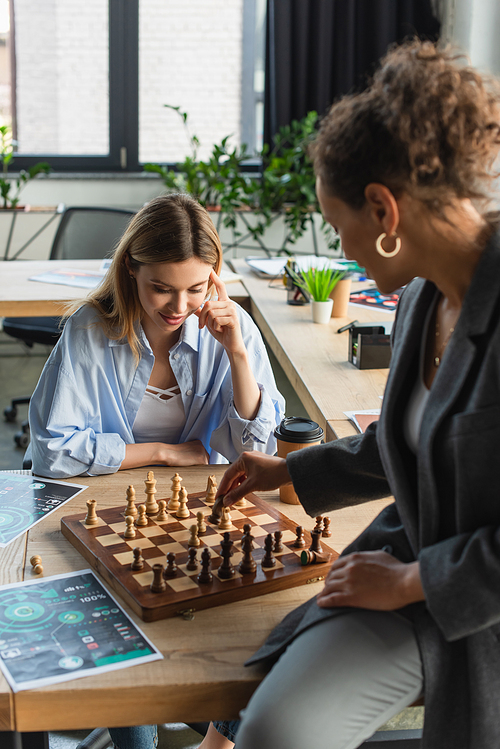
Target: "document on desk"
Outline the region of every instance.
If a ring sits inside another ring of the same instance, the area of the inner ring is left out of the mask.
[[[88,488],[86,485],[55,481],[30,475],[22,475],[6,472],[0,472],[0,548],[4,547],[13,540],[26,532],[45,517]]]
[[[162,655],[128,616],[90,569],[0,587],[0,669],[14,692],[45,686],[162,659]]]
[[[289,256],[268,258],[248,256],[244,260],[256,274],[263,277],[275,277],[282,274],[285,266],[290,258]],[[292,257],[295,262],[297,270],[305,270],[313,267],[317,269],[321,269],[328,267],[337,270],[350,270],[344,261],[325,256],[307,255],[297,255]]]
[[[94,289],[100,284],[106,274],[101,270],[91,271],[93,270],[84,270],[60,268],[41,273],[35,276],[30,277],[29,280],[52,284],[89,289]]]
[[[348,411],[343,413],[354,425],[360,433],[364,433],[369,425],[374,421],[378,420],[381,412],[380,409],[374,409],[370,410],[367,410],[355,412],[356,411]]]

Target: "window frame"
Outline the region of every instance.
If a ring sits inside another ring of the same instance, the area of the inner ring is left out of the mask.
[[[133,172],[141,171],[138,158],[139,96],[138,92],[139,0],[108,0],[109,30],[109,152],[106,156],[92,155],[64,155],[16,153],[14,158],[13,171],[25,169],[40,161],[47,161],[55,172]]]
[[[105,156],[93,155],[63,155],[16,153],[11,171],[16,172],[30,167],[39,161],[47,161],[54,172],[64,173],[73,172],[114,172],[123,174],[143,172],[143,164],[139,162],[139,0],[108,0],[109,26],[109,154]],[[242,111],[242,142],[255,136],[255,127],[245,124],[256,120],[252,110],[255,100],[253,89],[253,69],[250,64],[254,53],[255,0],[243,0],[243,38]],[[242,169],[250,171],[258,171],[261,161],[251,158]],[[15,3],[11,0],[11,14]],[[174,167],[173,163],[166,166]]]

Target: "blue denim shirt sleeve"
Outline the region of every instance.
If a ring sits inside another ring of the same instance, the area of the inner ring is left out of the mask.
[[[118,470],[125,456],[126,444],[134,444],[133,425],[154,365],[154,356],[141,330],[142,354],[137,365],[127,341],[110,341],[96,322],[96,313],[85,305],[69,319],[61,337],[48,359],[30,402],[29,416],[31,429],[33,471],[40,475],[55,478],[112,473]],[[261,390],[261,402],[256,418],[251,421],[241,419],[234,406],[229,360],[225,351],[206,329],[199,330],[197,317],[192,316],[185,321],[179,342],[169,352],[171,365],[180,388],[186,417],[186,423],[179,442],[200,439],[209,453],[210,464],[234,461],[243,450],[255,449],[272,454],[277,450],[273,432],[284,414],[284,400],[276,387],[266,350],[259,331],[247,313],[237,307],[243,336],[250,358],[252,370]]]
[[[189,318],[186,322],[182,340],[171,351],[171,364],[182,394],[187,420],[180,440],[201,439],[208,453],[210,464],[233,462],[244,450],[257,450],[270,454],[276,453],[275,427],[283,420],[286,402],[277,389],[266,349],[259,330],[249,315],[237,305],[238,314],[243,338],[249,356],[251,368],[261,392],[261,400],[257,416],[252,421],[241,418],[234,405],[231,374],[229,360],[223,347],[214,339],[206,328],[198,330],[196,318]],[[193,353],[196,349],[196,363],[187,364]]]
[[[82,396],[81,390],[70,374],[60,365],[49,361],[30,405],[30,429],[32,437],[32,459],[34,473],[55,478],[62,478],[81,474],[96,475],[112,473],[118,470],[125,456],[125,442],[119,434],[98,432],[92,427],[88,404]],[[52,392],[56,397],[49,397]]]
[[[30,401],[29,413],[33,470],[37,474],[54,478],[62,478],[84,474],[97,475],[116,472],[124,459],[126,444],[134,442],[129,417],[136,414],[152,368],[152,357],[143,356],[138,368],[128,344],[109,340],[96,322],[95,312],[85,305],[68,320],[62,335],[47,362]],[[140,368],[144,371],[140,379],[136,375]]]

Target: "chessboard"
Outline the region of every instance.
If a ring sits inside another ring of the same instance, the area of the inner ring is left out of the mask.
[[[87,523],[88,513],[64,517],[61,521],[62,533],[111,587],[145,621],[153,621],[176,615],[190,616],[191,612],[273,592],[323,579],[331,561],[339,556],[322,537],[319,542],[318,521],[312,533],[300,527],[300,548],[296,544],[299,530],[293,522],[272,506],[254,494],[246,496],[243,506],[232,505],[225,531],[207,520],[211,515],[215,489],[212,481],[212,497],[209,492],[210,480],[206,492],[187,494],[187,517],[178,518],[175,509],[168,509],[168,497],[159,503],[162,512],[146,515],[142,506],[143,525],[133,525],[134,538],[127,538],[126,533],[132,522],[125,519],[128,506],[98,509],[94,512],[93,525]],[[255,564],[253,572],[242,573],[239,568],[245,555],[241,545],[245,526],[250,526],[252,556]],[[201,512],[206,530],[199,533],[196,553],[190,550],[189,543],[192,539],[193,525],[200,521]],[[202,554],[205,549],[205,560],[210,553],[210,582],[197,582],[202,568]],[[274,560],[274,567],[262,567],[262,561],[266,554],[265,541],[270,545],[269,533],[273,539],[271,556]],[[221,544],[228,533],[232,543],[230,560],[224,562]],[[231,569],[227,579],[219,578],[219,568],[224,564]],[[167,554],[170,560],[171,575],[167,576]],[[308,551],[312,545],[319,553],[313,555]],[[304,556],[315,562],[305,564]],[[134,569],[134,561],[139,563],[140,569]],[[319,549],[313,545],[315,534]],[[152,472],[147,476],[151,483]],[[132,497],[130,506],[135,509]]]

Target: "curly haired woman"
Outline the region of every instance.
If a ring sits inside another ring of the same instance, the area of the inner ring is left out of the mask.
[[[393,356],[380,420],[363,434],[290,454],[286,459],[244,452],[227,471],[218,489],[229,505],[250,491],[272,489],[291,481],[307,513],[313,517],[347,502],[394,495],[394,500],[332,565],[321,594],[289,615],[250,662],[269,659],[275,664],[250,701],[237,733],[237,749],[301,748],[355,749],[386,720],[425,693],[424,748],[482,749],[500,746],[500,504],[496,497],[500,446],[500,236],[497,217],[488,213],[495,162],[500,145],[499,86],[429,43],[411,42],[388,52],[369,89],[335,103],[323,122],[313,149],[319,199],[325,219],[338,231],[346,255],[365,267],[383,293],[404,286],[393,334]]]

